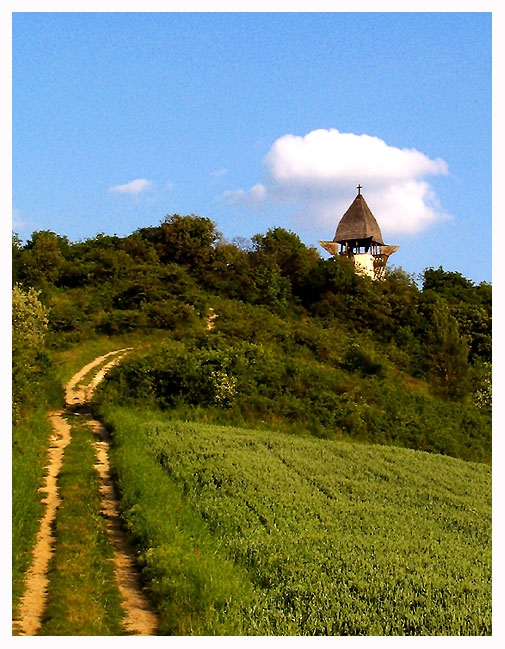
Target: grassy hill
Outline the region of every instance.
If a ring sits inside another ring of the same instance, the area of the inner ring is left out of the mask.
[[[113,461],[122,498],[126,523],[139,548],[143,579],[160,613],[162,634],[355,635],[479,635],[491,633],[491,473],[489,467],[418,451],[296,436],[286,434],[166,420],[161,414],[108,406],[103,412],[116,440]]]
[[[126,237],[103,236],[76,243],[51,232],[37,232],[24,244],[13,238],[13,524],[14,582],[19,585],[27,565],[41,507],[38,493],[50,431],[44,412],[62,405],[62,383],[100,351],[133,345],[135,351],[108,375],[96,395],[95,406],[114,430],[116,475],[123,500],[125,521],[139,550],[144,579],[162,618],[162,632],[182,634],[490,634],[491,285],[475,285],[459,273],[427,268],[418,279],[392,268],[379,283],[357,274],[347,258],[322,259],[315,249],[304,246],[295,234],[276,228],[247,242],[225,242],[208,218],[173,215],[156,227],[143,228]]]

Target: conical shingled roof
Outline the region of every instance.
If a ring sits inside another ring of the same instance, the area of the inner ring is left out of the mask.
[[[359,193],[343,216],[338,225],[335,236],[333,241],[339,243],[356,240],[371,239],[374,244],[384,245],[380,229],[376,220],[361,193]]]

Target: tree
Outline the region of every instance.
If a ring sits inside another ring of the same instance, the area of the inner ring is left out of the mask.
[[[390,316],[389,328],[392,334],[396,334],[400,330],[407,327],[412,331],[418,329],[419,323],[419,313],[418,308],[419,294],[419,290],[413,276],[410,275],[401,268],[387,268],[384,280],[374,284],[373,289],[389,304],[390,312]]]
[[[21,240],[17,233],[12,233],[12,279],[13,285],[19,281],[20,271],[22,264],[22,253],[23,245]]]
[[[176,262],[198,272],[209,266],[215,257],[215,245],[221,235],[216,231],[214,223],[210,219],[193,215],[185,216],[175,215],[168,215],[158,228],[145,228],[138,230],[140,236],[153,243],[159,258],[162,263]]]
[[[38,231],[33,233],[31,238],[27,243],[22,253],[21,259],[22,265],[19,274],[25,284],[29,286],[42,287],[48,284],[57,282],[65,265],[65,258],[64,254],[67,250],[69,245],[67,237],[61,237],[50,231]]]
[[[490,284],[482,283],[477,286],[457,272],[447,272],[440,267],[436,271],[432,268],[424,270],[423,281],[423,293],[432,291],[437,295],[443,297],[448,305],[452,316],[457,320],[459,328],[461,334],[467,337],[470,348],[469,360],[473,363],[478,359],[487,362],[491,361],[491,326],[492,308],[491,301],[492,293]]]
[[[41,352],[48,325],[48,311],[38,298],[39,292],[32,288],[27,291],[23,290],[19,284],[15,284],[12,290],[12,368],[13,372],[12,389],[13,422],[17,422],[20,416],[22,403],[35,402],[37,397],[37,377],[43,369],[41,365]]]
[[[423,277],[423,290],[431,290],[444,297],[449,301],[456,299],[466,301],[472,301],[474,296],[475,290],[473,282],[467,279],[458,272],[445,271],[441,266],[438,269],[428,268],[424,270]]]
[[[249,302],[253,301],[256,294],[255,288],[251,278],[252,269],[251,265],[249,240],[234,239],[231,243],[221,239],[216,245],[215,251],[216,253],[212,273],[205,273],[205,285],[222,295],[235,299],[239,299]]]
[[[13,352],[20,353],[28,349],[35,349],[42,345],[46,333],[48,322],[48,311],[38,298],[40,292],[31,287],[28,291],[24,291],[19,284],[15,284],[12,290],[12,344]]]
[[[253,246],[252,258],[254,265],[260,268],[277,268],[281,276],[286,278],[290,281],[293,295],[302,298],[306,289],[307,279],[312,271],[316,266],[320,258],[319,254],[315,248],[305,246],[296,234],[279,227],[268,230],[266,235],[257,234],[252,238]]]
[[[457,320],[452,316],[446,301],[435,295],[429,310],[430,324],[427,334],[425,346],[429,370],[433,382],[447,397],[456,399],[461,398],[469,392],[469,365],[468,361],[469,349],[467,339],[461,335]]]

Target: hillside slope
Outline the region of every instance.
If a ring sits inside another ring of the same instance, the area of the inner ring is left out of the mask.
[[[142,228],[127,237],[97,235],[94,239],[73,243],[51,232],[35,232],[25,244],[13,237],[13,313],[13,391],[15,420],[20,422],[27,407],[36,405],[47,393],[55,351],[103,335],[165,333],[167,339],[183,341],[188,351],[184,380],[188,383],[195,360],[199,360],[199,368],[213,366],[215,386],[195,377],[183,396],[175,385],[157,384],[157,406],[172,408],[183,404],[206,408],[203,417],[239,425],[297,429],[318,436],[345,435],[352,438],[434,451],[474,461],[491,462],[491,285],[484,283],[477,285],[455,272],[427,268],[418,279],[392,268],[377,283],[356,273],[351,262],[339,256],[323,260],[315,249],[305,246],[296,234],[277,227],[244,242],[225,242],[207,217],[171,215],[156,227]],[[214,309],[214,341],[202,340],[210,308]],[[146,369],[154,359],[162,379],[166,378],[169,357],[146,360]],[[135,381],[135,391],[150,394],[153,383]],[[210,413],[213,395],[229,412]],[[193,349],[205,348],[208,357],[196,359]]]
[[[477,409],[470,399],[454,401],[433,393],[429,384],[420,377],[415,379],[402,365],[403,354],[392,345],[381,344],[370,334],[352,331],[348,326],[333,322],[324,327],[319,323],[294,317],[281,317],[260,306],[244,305],[237,301],[214,298],[216,321],[211,331],[204,329],[203,323],[178,334],[167,333],[155,348],[139,346],[123,364],[109,373],[99,394],[99,400],[137,407],[161,408],[174,418],[291,432],[304,436],[309,435],[331,439],[353,439],[435,452],[473,461],[491,462],[490,415]]]

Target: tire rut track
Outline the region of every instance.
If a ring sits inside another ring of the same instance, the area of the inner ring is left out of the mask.
[[[151,609],[149,604],[141,589],[131,547],[122,529],[119,514],[119,504],[109,472],[109,456],[110,440],[108,432],[101,422],[93,419],[89,415],[88,421],[98,439],[93,445],[95,449],[97,460],[95,467],[99,473],[101,484],[100,491],[102,498],[102,512],[107,522],[107,530],[114,553],[115,577],[121,595],[123,599],[126,617],[123,623],[128,632],[134,635],[155,635],[157,620]]]

